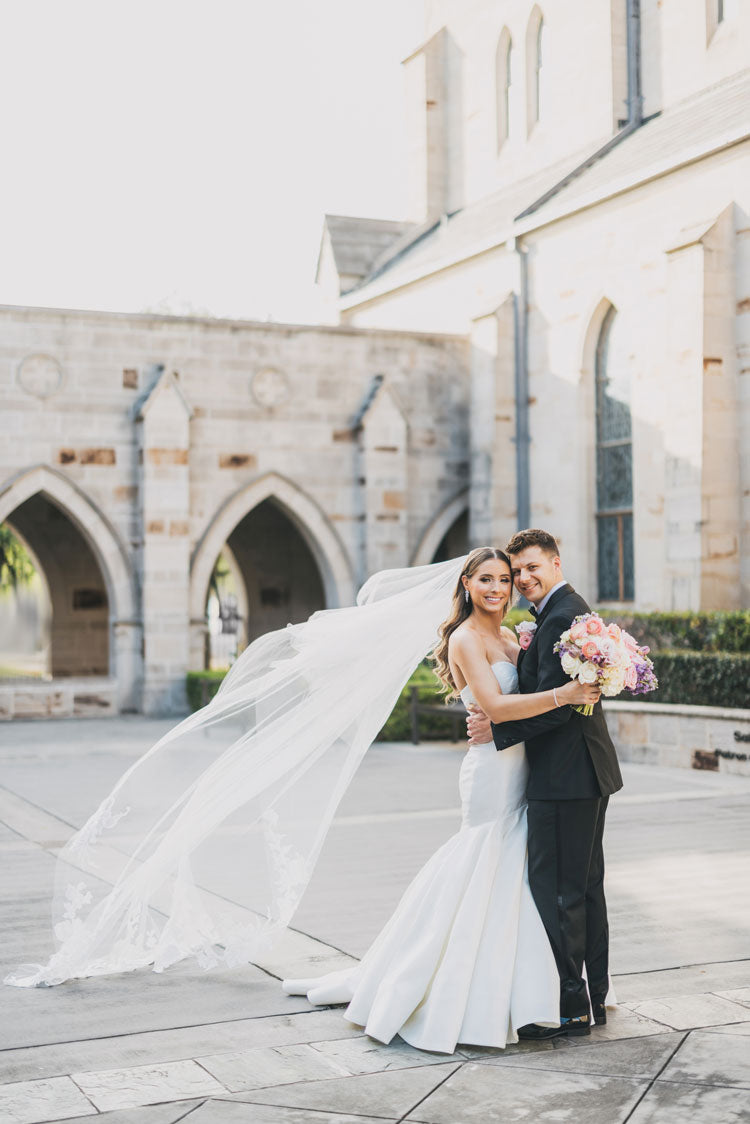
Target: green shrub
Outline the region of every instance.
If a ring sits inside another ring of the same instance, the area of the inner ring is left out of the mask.
[[[659,683],[658,691],[635,697],[636,701],[690,705],[706,705],[731,708],[750,708],[750,654],[729,652],[699,652],[684,650],[680,651],[664,651],[651,653]],[[625,693],[621,699],[630,699]]]
[[[435,675],[429,662],[425,661],[417,667],[404,688],[391,714],[377,737],[377,741],[411,741],[411,725],[410,708],[412,687],[418,687],[419,702],[430,704],[441,705],[445,697],[442,691],[442,685]],[[453,722],[447,710],[445,714],[423,714],[419,716],[419,732],[420,740],[449,740],[453,733]]]
[[[639,643],[648,645],[653,651],[682,650],[710,652],[750,653],[750,610],[699,612],[666,612],[615,614],[614,619],[635,637]],[[607,620],[613,619],[613,615],[605,610],[600,613]]]
[[[200,671],[188,671],[186,679],[186,693],[192,712],[200,709],[216,695],[220,685],[227,673],[228,669],[216,669]]]

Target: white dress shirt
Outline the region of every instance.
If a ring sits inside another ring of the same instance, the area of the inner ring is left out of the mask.
[[[540,603],[536,606],[537,616],[540,615],[549,600],[556,591],[567,584],[566,580],[564,578],[555,585],[554,585],[544,597]]]

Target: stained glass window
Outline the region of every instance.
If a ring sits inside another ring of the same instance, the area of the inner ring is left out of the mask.
[[[596,471],[598,596],[600,600],[628,601],[634,599],[633,498],[632,475],[632,429],[629,370],[626,358],[611,346],[616,310],[611,306],[604,319],[597,344],[595,368],[596,384]]]

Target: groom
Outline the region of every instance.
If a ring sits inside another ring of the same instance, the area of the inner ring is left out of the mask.
[[[520,1039],[544,1039],[562,1034],[589,1035],[589,997],[582,971],[585,965],[595,1023],[606,1023],[605,999],[608,988],[608,924],[603,884],[604,864],[602,841],[608,797],[622,787],[622,776],[600,703],[589,718],[566,706],[532,718],[492,725],[482,712],[470,715],[467,721],[471,743],[493,739],[499,751],[524,740],[529,768],[528,791],[528,867],[530,888],[553,949],[561,981],[561,1027],[543,1027],[532,1024],[519,1028]],[[525,694],[560,687],[569,680],[552,648],[577,615],[589,612],[589,606],[564,579],[555,537],[543,530],[529,529],[516,533],[507,546],[515,586],[531,603],[537,626],[529,646],[518,658],[519,690]]]

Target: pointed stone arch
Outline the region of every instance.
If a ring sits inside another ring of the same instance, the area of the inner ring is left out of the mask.
[[[41,464],[24,470],[0,484],[0,523],[8,519],[12,524],[12,514],[22,503],[40,494],[56,505],[81,533],[93,553],[98,564],[106,587],[109,605],[110,639],[110,676],[117,680],[118,708],[122,710],[137,709],[141,678],[139,599],[138,587],[126,548],[114,527],[87,494],[63,474],[47,465]]]
[[[603,324],[611,309],[616,309],[616,303],[606,295],[601,295],[591,308],[585,322],[583,337],[580,350],[581,358],[581,374],[585,383],[590,383],[594,377],[596,358],[596,351]]]
[[[412,557],[412,566],[430,564],[444,536],[454,523],[465,513],[469,511],[469,490],[465,489],[440,509],[423,531]]]
[[[278,504],[300,533],[311,550],[320,571],[328,608],[353,604],[356,590],[351,566],[343,544],[318,504],[293,482],[280,474],[270,472],[251,482],[230,496],[214,515],[197,544],[191,560],[190,591],[190,620],[196,625],[203,623],[207,590],[214,564],[224,544],[238,523],[262,502],[269,499]]]

